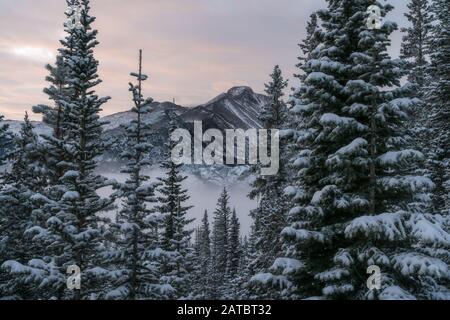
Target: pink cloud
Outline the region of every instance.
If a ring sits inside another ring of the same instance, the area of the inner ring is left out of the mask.
[[[325,0],[129,0],[91,0],[92,14],[98,17],[95,26],[99,31],[100,44],[96,49],[96,57],[100,62],[99,73],[104,82],[96,90],[102,95],[110,95],[113,99],[105,106],[104,115],[130,108],[130,99],[127,85],[130,71],[135,71],[138,48],[144,49],[144,70],[151,78],[146,84],[145,93],[160,101],[176,99],[181,105],[195,105],[205,102],[234,85],[248,85],[261,92],[274,64],[280,64],[285,74],[290,77],[295,71],[296,58],[299,53],[297,45],[303,37],[306,19],[313,10],[323,7]],[[53,60],[48,53],[56,54],[60,38],[64,36],[62,25],[64,19],[65,1],[45,0],[1,0],[0,8],[0,112],[11,118],[18,119],[35,104],[46,103],[48,98],[42,93],[46,72],[43,65]]]

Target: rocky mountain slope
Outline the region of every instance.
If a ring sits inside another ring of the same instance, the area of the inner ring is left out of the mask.
[[[169,112],[175,115],[178,126],[190,129],[194,121],[202,121],[204,130],[215,128],[221,130],[239,128],[239,129],[260,128],[261,124],[258,119],[258,115],[261,109],[268,101],[268,97],[264,95],[256,93],[249,87],[235,87],[206,103],[194,108],[188,108],[168,102],[153,102],[151,112],[146,116],[144,120],[152,125],[153,131],[151,143],[154,145],[153,152],[150,156],[156,163],[160,160],[164,150],[164,144],[167,140],[168,134],[168,125],[169,119],[167,115]],[[122,126],[131,121],[135,115],[129,111],[109,115],[101,119],[109,123],[104,126],[103,138],[111,143],[111,149],[104,155],[102,160],[109,162],[114,162],[118,161],[118,155],[126,147],[125,138],[125,131]],[[51,134],[51,128],[40,122],[33,122],[37,133],[40,134]],[[13,121],[9,120],[4,122],[9,123],[11,131],[18,133],[20,129],[21,121]]]

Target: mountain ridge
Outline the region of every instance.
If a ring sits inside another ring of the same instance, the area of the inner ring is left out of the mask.
[[[149,115],[145,116],[144,120],[155,126],[155,130],[166,127],[168,121],[167,114],[170,111],[174,113],[179,121],[186,124],[196,121],[203,121],[206,129],[212,128],[216,128],[221,130],[237,128],[241,129],[260,128],[261,124],[258,118],[258,113],[264,104],[268,103],[268,97],[262,94],[256,93],[249,86],[236,86],[231,88],[226,92],[222,93],[205,103],[194,107],[185,107],[168,101],[162,102],[152,102]],[[122,111],[110,115],[102,116],[101,121],[110,122],[104,125],[104,132],[118,129],[124,124],[128,123],[133,115],[132,111]],[[38,134],[48,134],[52,131],[47,125],[40,121],[32,121]],[[11,132],[18,133],[20,129],[20,124],[24,121],[16,120],[5,120],[1,122],[10,125]]]

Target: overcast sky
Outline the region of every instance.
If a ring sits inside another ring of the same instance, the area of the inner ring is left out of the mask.
[[[112,100],[105,106],[103,113],[109,114],[130,109],[130,98],[128,90],[129,73],[136,70],[138,49],[144,49],[144,71],[152,77],[146,83],[145,94],[159,101],[171,101],[174,97],[177,103],[186,106],[198,105],[237,85],[248,85],[260,93],[274,65],[279,64],[290,79],[295,70],[296,58],[299,53],[297,45],[303,37],[307,18],[314,10],[324,7],[325,0],[91,0],[92,14],[98,17],[94,27],[98,29],[100,44],[94,53],[100,62],[99,73],[104,82],[98,89],[99,94],[112,96]],[[34,105],[47,102],[47,98],[42,92],[47,74],[43,65],[54,62],[60,39],[64,37],[63,26],[66,0],[0,0],[0,113],[11,119],[22,119],[24,112]],[[408,0],[391,0],[397,9],[388,17],[403,26],[405,22],[403,14]],[[398,55],[400,34],[393,35],[392,55]]]

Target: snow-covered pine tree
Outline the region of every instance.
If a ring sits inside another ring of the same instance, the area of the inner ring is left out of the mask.
[[[316,48],[321,42],[321,38],[323,34],[322,30],[320,26],[317,12],[315,12],[310,15],[310,17],[306,27],[306,35],[299,45],[301,52],[297,58],[298,62],[296,66],[298,73],[294,74],[294,77],[298,79],[302,84],[306,77],[306,76],[302,68],[305,62],[311,59],[313,53]],[[287,118],[287,128],[293,129],[297,127],[298,122],[300,122],[296,113],[290,112]],[[300,100],[301,94],[299,88],[292,88],[292,95],[289,100],[289,105],[295,106],[299,98]],[[296,145],[295,143],[290,143],[290,147],[295,149]],[[289,139],[289,136],[285,137]]]
[[[286,254],[276,260],[270,273],[259,275],[259,281],[281,287],[281,293],[288,298],[320,296],[327,298],[376,299],[429,298],[446,293],[444,282],[448,276],[448,265],[439,259],[431,257],[422,247],[437,244],[444,247],[448,244],[448,235],[442,228],[439,217],[414,211],[416,202],[420,202],[425,191],[432,187],[432,182],[427,178],[413,174],[424,155],[410,147],[410,139],[405,125],[415,101],[405,97],[411,94],[410,86],[401,87],[399,80],[403,75],[403,61],[390,59],[386,51],[390,43],[389,36],[397,25],[386,20],[380,29],[369,30],[368,25],[368,8],[374,1],[330,1],[327,9],[318,12],[324,29],[323,41],[302,68],[306,75],[295,110],[302,118],[297,135],[297,143],[302,147],[292,165],[299,169],[295,186],[285,189],[297,202],[289,214],[290,226],[282,231]],[[382,271],[381,290],[369,290],[366,284],[368,266],[378,265]],[[391,5],[377,3],[383,17],[392,9]]]
[[[121,158],[126,162],[126,166],[121,172],[128,175],[127,181],[116,186],[116,197],[123,199],[123,205],[111,227],[112,243],[108,258],[112,272],[112,280],[111,289],[104,298],[110,299],[133,300],[148,299],[160,299],[166,297],[174,289],[169,287],[160,285],[160,266],[158,260],[158,255],[161,250],[159,246],[158,228],[161,222],[160,218],[149,205],[156,202],[155,190],[157,184],[148,182],[151,178],[143,173],[144,167],[151,165],[148,158],[152,145],[148,143],[151,127],[144,119],[153,100],[150,98],[144,99],[142,85],[143,81],[148,80],[148,76],[142,73],[142,49],[139,53],[139,72],[130,74],[137,79],[137,84],[129,83],[131,93],[132,93],[134,106],[131,110],[135,117],[125,127],[127,149],[121,154]]]
[[[228,286],[226,282],[227,278],[227,269],[229,261],[229,228],[231,212],[229,204],[230,197],[226,188],[224,188],[218,200],[217,207],[214,213],[214,218],[212,240],[212,284],[213,299],[222,299]]]
[[[46,170],[40,149],[42,148],[35,131],[26,111],[19,135],[15,140],[15,148],[11,155],[12,167],[7,179],[7,183],[12,183],[23,186],[36,191],[41,190],[46,186]]]
[[[231,280],[235,279],[240,271],[241,266],[240,266],[242,251],[240,239],[240,224],[239,220],[237,216],[236,209],[234,209],[230,219],[229,232],[229,238],[228,242],[229,248],[228,274],[228,276]]]
[[[429,142],[431,143],[430,152],[432,160],[431,170],[436,187],[434,191],[434,196],[433,201],[435,209],[440,212],[449,212],[450,208],[450,200],[449,196],[450,192],[450,54],[450,1],[442,0],[433,0],[433,9],[436,19],[436,23],[433,30],[432,42],[431,65],[429,71],[431,78],[431,83],[427,88],[426,100],[431,106],[431,110],[429,118],[430,126]]]
[[[37,192],[41,192],[46,184],[45,178],[45,169],[42,165],[41,153],[37,135],[33,132],[33,127],[26,113],[19,135],[15,139],[15,148],[11,151],[10,158],[12,167],[6,176],[0,192],[0,266],[7,261],[12,260],[26,263],[34,254],[42,252],[41,248],[37,246],[27,237],[26,232],[33,224],[33,214],[34,205],[32,199]],[[9,299],[24,299],[37,298],[36,289],[28,283],[14,277],[6,270],[0,270],[0,298]]]
[[[161,167],[165,172],[165,176],[158,179],[162,185],[158,189],[158,204],[155,209],[164,216],[164,221],[162,225],[161,246],[164,252],[163,254],[162,277],[164,282],[170,285],[175,289],[171,298],[179,299],[189,297],[192,283],[192,273],[194,266],[194,251],[190,244],[192,231],[188,230],[188,226],[193,220],[187,217],[188,211],[193,207],[186,204],[190,197],[182,184],[187,178],[180,171],[182,165],[173,163],[171,153],[176,144],[171,138],[171,134],[176,130],[175,117],[173,114],[167,114],[170,119],[168,141],[166,144],[166,160],[162,162]]]
[[[284,79],[280,68],[277,64],[273,70],[270,76],[272,80],[267,84],[265,84],[265,91],[270,100],[269,103],[264,105],[262,110],[259,116],[260,121],[262,122],[265,129],[282,129],[282,126],[285,124],[287,115],[287,107],[282,99],[284,95],[284,90],[288,85],[288,81]]]
[[[39,105],[32,108],[34,112],[43,115],[43,122],[47,124],[53,128],[54,137],[62,138],[63,132],[64,110],[61,101],[64,101],[66,97],[71,93],[68,90],[68,68],[64,59],[65,55],[59,54],[58,55],[54,66],[49,64],[45,67],[49,74],[46,78],[46,80],[50,85],[42,90],[54,104],[53,106]]]
[[[33,107],[33,111],[38,114],[42,114],[43,122],[49,125],[52,129],[52,135],[43,134],[42,137],[44,141],[42,152],[44,152],[46,159],[45,163],[48,169],[48,179],[50,184],[57,184],[64,173],[65,167],[64,157],[66,156],[64,148],[64,140],[63,142],[65,123],[65,114],[64,103],[70,101],[71,92],[68,83],[69,71],[65,59],[67,52],[61,53],[57,56],[55,66],[47,65],[46,68],[49,73],[45,80],[49,82],[49,86],[44,88],[44,92],[53,103],[53,106],[43,105],[38,105]]]
[[[33,233],[35,241],[40,241],[45,248],[45,256],[30,260],[27,265],[19,264],[13,260],[3,264],[3,268],[27,281],[33,281],[38,288],[46,289],[47,295],[42,298],[77,299],[94,299],[103,294],[104,278],[109,274],[103,267],[103,258],[105,225],[99,214],[113,204],[113,198],[99,198],[98,190],[108,185],[106,179],[95,174],[96,158],[102,154],[104,145],[101,139],[102,125],[99,114],[102,106],[110,97],[100,98],[95,94],[94,88],[101,82],[97,74],[98,61],[94,58],[94,49],[97,45],[97,30],[91,28],[95,18],[90,15],[89,0],[68,0],[69,10],[65,13],[72,21],[79,10],[79,23],[75,25],[66,22],[65,29],[67,36],[62,42],[64,48],[59,51],[64,57],[67,68],[67,88],[70,95],[61,101],[65,116],[63,131],[64,135],[63,140],[65,155],[62,160],[65,169],[57,184],[50,186],[53,191],[33,198],[41,207],[36,211],[40,218],[46,220],[46,224],[32,227],[26,232]],[[67,270],[74,265],[80,268],[82,280],[81,290],[70,290],[67,286]]]
[[[318,17],[317,13],[311,14],[307,23],[306,32],[306,36],[303,41],[299,44],[300,50],[301,48],[302,54],[298,58],[299,62],[296,66],[300,71],[303,64],[311,58],[311,54],[320,43],[321,30],[319,24]],[[301,80],[305,79],[302,74],[297,74],[294,76]]]
[[[10,154],[13,143],[13,139],[12,134],[9,130],[9,125],[2,123],[4,119],[4,115],[0,115],[0,166],[3,166],[8,158],[9,154]]]
[[[431,11],[429,0],[411,0],[408,4],[408,12],[404,14],[408,20],[410,25],[406,28],[402,28],[401,30],[404,34],[401,49],[401,58],[407,60],[409,64],[409,81],[416,84],[422,89],[423,89],[426,83],[428,65],[429,63],[427,58],[430,52],[430,48],[433,25],[434,18]]]
[[[211,288],[211,269],[212,265],[211,254],[211,234],[208,213],[209,212],[205,211],[204,216],[202,220],[201,226],[198,228],[197,237],[196,278],[195,283],[196,291],[194,296],[198,299],[210,299],[213,295]]]
[[[250,213],[253,219],[253,233],[255,249],[255,259],[249,263],[252,264],[251,268],[255,273],[265,273],[270,268],[277,257],[279,257],[282,251],[282,243],[280,238],[280,234],[283,228],[286,227],[286,217],[289,210],[289,200],[284,194],[284,190],[288,184],[289,178],[287,163],[288,156],[288,139],[281,138],[281,142],[279,160],[279,171],[277,175],[273,176],[258,176],[252,184],[253,189],[250,194],[250,198],[254,199],[258,199],[258,207]],[[284,80],[280,67],[276,66],[271,76],[271,81],[266,86],[266,92],[269,97],[271,102],[265,108],[262,113],[261,120],[264,124],[264,128],[270,130],[274,129],[281,130],[286,129],[288,115],[289,117],[288,109],[282,98],[284,94],[283,90],[287,87],[288,83]]]
[[[426,86],[431,76],[428,74],[431,33],[433,26],[433,18],[428,0],[411,0],[408,6],[409,11],[405,15],[409,22],[409,27],[400,29],[404,34],[401,49],[401,58],[407,60],[408,76],[408,80],[418,88],[415,91],[415,96],[421,100],[414,108],[410,121],[411,134],[415,141],[414,146],[426,155],[426,166],[418,169],[417,174],[431,176],[431,153],[429,140],[432,137],[428,119],[430,112],[430,108],[425,99]],[[423,208],[428,211],[432,206],[431,200],[423,204]]]
[[[243,276],[245,269],[242,264],[242,255],[243,255],[241,239],[240,230],[241,229],[239,220],[237,216],[236,210],[234,208],[230,219],[228,240],[229,252],[229,257],[227,270],[228,284],[229,287],[227,291],[227,295],[222,298],[231,299],[236,299],[240,297],[242,293],[242,286],[245,284]]]

